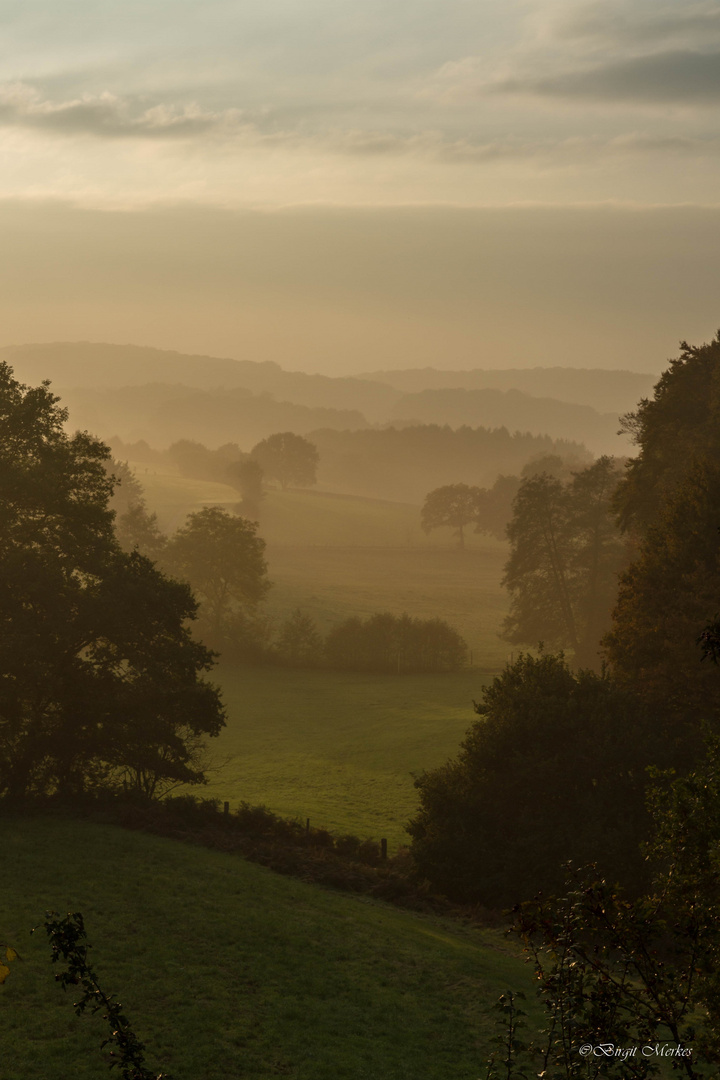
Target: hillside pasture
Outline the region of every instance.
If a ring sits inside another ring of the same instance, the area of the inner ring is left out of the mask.
[[[323,890],[227,854],[109,826],[57,818],[5,816],[0,823],[3,871],[0,877],[0,924],[3,940],[21,954],[0,992],[3,1012],[2,1080],[94,1080],[109,1073],[108,1049],[98,1049],[108,1033],[100,1014],[75,1017],[72,994],[55,983],[48,942],[41,926],[46,910],[83,912],[91,948],[90,959],[106,991],[116,995],[147,1050],[148,1063],[173,1073],[175,1080],[265,1080],[280,1075],[296,1080],[448,1080],[475,1080],[481,1074],[494,1024],[489,1008],[507,986],[530,990],[530,970],[508,950],[500,932],[471,929],[451,921],[403,912],[378,902]]]
[[[475,717],[471,700],[478,699],[486,677],[479,672],[465,672],[454,675],[397,676],[301,671],[280,668],[236,669],[221,667],[217,674],[228,709],[227,727],[210,747],[209,784],[198,793],[237,805],[241,800],[273,811],[342,834],[388,839],[392,851],[409,841],[403,828],[418,806],[412,774],[436,767],[457,754],[461,740]]]

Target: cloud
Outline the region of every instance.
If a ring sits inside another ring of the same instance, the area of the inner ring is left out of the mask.
[[[712,40],[720,40],[720,5],[714,0],[698,3],[685,3],[681,6],[654,3],[650,6],[644,6],[636,0],[630,5],[626,2],[612,2],[608,0],[593,0],[593,2],[562,11],[552,26],[552,35],[561,40],[583,41],[587,45],[652,48],[670,45],[692,47],[707,46]]]
[[[236,110],[227,110],[221,113],[203,111],[196,104],[178,107],[160,103],[149,106],[142,102],[104,92],[98,95],[87,95],[63,101],[45,100],[36,89],[25,83],[12,83],[0,88],[0,125],[38,129],[63,135],[87,135],[100,138],[186,138],[203,134],[240,116]]]
[[[607,63],[538,78],[511,78],[488,85],[486,89],[490,92],[512,94],[522,93],[566,98],[663,104],[714,104],[720,100],[720,51],[706,52],[674,50]]]

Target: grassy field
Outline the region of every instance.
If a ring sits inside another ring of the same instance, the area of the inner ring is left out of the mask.
[[[260,533],[268,542],[293,545],[409,547],[455,547],[451,528],[442,528],[427,535],[420,529],[420,507],[416,505],[335,493],[316,489],[300,490],[269,488],[262,502],[260,517]],[[150,509],[157,513],[161,529],[170,532],[182,524],[186,515],[208,505],[236,506],[240,500],[237,490],[223,483],[185,478],[173,472],[129,461],[143,487]],[[466,545],[471,549],[484,547],[487,539],[466,529]]]
[[[458,550],[446,529],[424,536],[419,527],[419,507],[319,492],[269,491],[263,507],[260,533],[268,540],[267,555],[272,589],[263,608],[276,628],[298,607],[313,617],[323,631],[343,619],[384,611],[424,618],[442,617],[460,632],[469,645],[474,671],[442,676],[370,676],[271,669],[219,672],[228,707],[228,727],[212,748],[214,763],[207,794],[235,804],[242,800],[337,831],[387,838],[394,847],[406,841],[404,826],[418,806],[411,773],[438,766],[457,753],[460,741],[473,719],[472,698],[478,699],[483,681],[506,664],[510,649],[497,635],[507,608],[507,596],[499,584],[507,551],[505,543],[470,534],[466,550]],[[235,504],[238,496],[231,488],[152,472],[136,469],[164,529],[180,523],[187,512],[211,502]]]
[[[489,540],[484,548],[459,552],[451,548],[299,547],[268,545],[269,575],[274,584],[264,608],[278,624],[296,607],[310,614],[325,631],[333,624],[354,615],[365,617],[379,611],[389,611],[397,616],[405,612],[419,618],[442,618],[462,634],[472,654],[472,666],[494,670],[503,666],[510,654],[510,646],[499,638],[498,633],[508,609],[507,596],[499,585],[506,553],[499,543]]]
[[[376,902],[322,890],[225,854],[106,826],[56,819],[5,819],[0,822],[3,873],[0,877],[0,940],[15,947],[21,955],[1,991],[3,1018],[0,1071],[3,1080],[94,1080],[109,1073],[98,1044],[107,1036],[100,1016],[74,1017],[72,994],[55,985],[45,931],[29,936],[30,928],[41,923],[46,909],[83,912],[92,948],[91,960],[105,988],[117,996],[147,1049],[148,1063],[172,1072],[177,1080],[269,1080],[278,1076],[310,1080],[475,1080],[481,1075],[493,1024],[487,1009],[506,987],[530,989],[530,970],[510,953],[499,932],[474,930],[446,920],[405,913]]]
[[[270,490],[265,498],[259,532],[267,542],[267,557],[273,586],[264,609],[277,624],[298,607],[314,617],[323,630],[346,617],[384,611],[426,618],[442,617],[462,634],[472,652],[474,666],[495,669],[504,665],[510,648],[497,637],[508,608],[507,594],[500,584],[507,555],[506,543],[469,533],[466,550],[458,550],[449,529],[436,530],[428,537],[419,529],[419,507],[408,505],[325,493]],[[237,505],[237,493],[227,486],[148,471],[138,464],[137,475],[144,486],[150,508],[157,512],[161,526],[170,532],[182,523],[188,513],[210,504]]]
[[[478,673],[394,677],[330,672],[307,672],[276,668],[239,670],[221,668],[217,674],[228,709],[227,728],[210,746],[215,767],[208,772],[210,783],[197,792],[236,805],[240,800],[263,805],[284,816],[296,817],[334,832],[388,838],[392,850],[409,841],[403,827],[418,807],[412,774],[438,766],[457,753],[461,739],[474,719],[471,700],[478,699],[484,678]]]

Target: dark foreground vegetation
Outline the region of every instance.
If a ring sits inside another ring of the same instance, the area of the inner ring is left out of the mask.
[[[167,824],[185,814],[193,831],[303,877],[323,866],[324,883],[365,891],[368,880],[402,900],[444,896],[467,905],[516,906],[515,928],[536,964],[549,1019],[545,1042],[522,1050],[516,998],[505,995],[506,1042],[486,1075],[518,1080],[534,1073],[553,1080],[576,1076],[646,1077],[658,1074],[658,1056],[623,1054],[599,1061],[594,1047],[673,1044],[673,1062],[689,1080],[711,1075],[720,1063],[720,793],[717,788],[720,675],[717,671],[720,588],[720,336],[712,344],[684,350],[626,423],[640,449],[619,481],[610,458],[563,480],[545,472],[522,478],[513,506],[506,583],[514,599],[506,631],[519,641],[546,626],[553,647],[568,637],[574,663],[544,650],[515,659],[483,692],[458,759],[416,778],[421,807],[410,824],[411,853],[388,864],[372,845],[330,837],[246,807],[227,818],[209,803],[153,803],[170,784],[203,782],[203,743],[223,726],[219,692],[202,677],[214,658],[186,629],[197,608],[191,591],[136,551],[124,552],[113,535],[106,448],[86,435],[65,436],[59,408],[47,387],[27,391],[3,368],[2,484],[7,513],[0,522],[4,677],[0,702],[0,795],[19,808],[38,798],[104,799]],[[175,541],[188,558],[202,529],[246,544],[250,573],[236,585],[250,614],[267,587],[262,541],[248,521],[210,509],[197,514]],[[201,585],[206,619],[247,617]],[[602,633],[600,671],[584,666],[583,656]],[[619,573],[617,602],[607,618],[608,589]],[[354,651],[360,650],[363,622],[356,621]]]

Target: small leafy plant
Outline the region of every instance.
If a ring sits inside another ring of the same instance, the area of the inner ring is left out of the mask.
[[[74,912],[61,917],[55,912],[48,912],[43,925],[50,940],[53,964],[62,961],[67,966],[54,977],[65,990],[69,985],[82,987],[82,996],[74,1004],[76,1015],[81,1016],[89,1006],[93,1014],[101,1010],[110,1027],[110,1036],[101,1043],[101,1049],[111,1045],[110,1055],[113,1059],[109,1068],[120,1066],[122,1080],[172,1080],[170,1073],[158,1073],[145,1067],[144,1045],[137,1037],[123,1011],[123,1005],[101,988],[97,976],[88,963],[88,946],[82,913]]]

